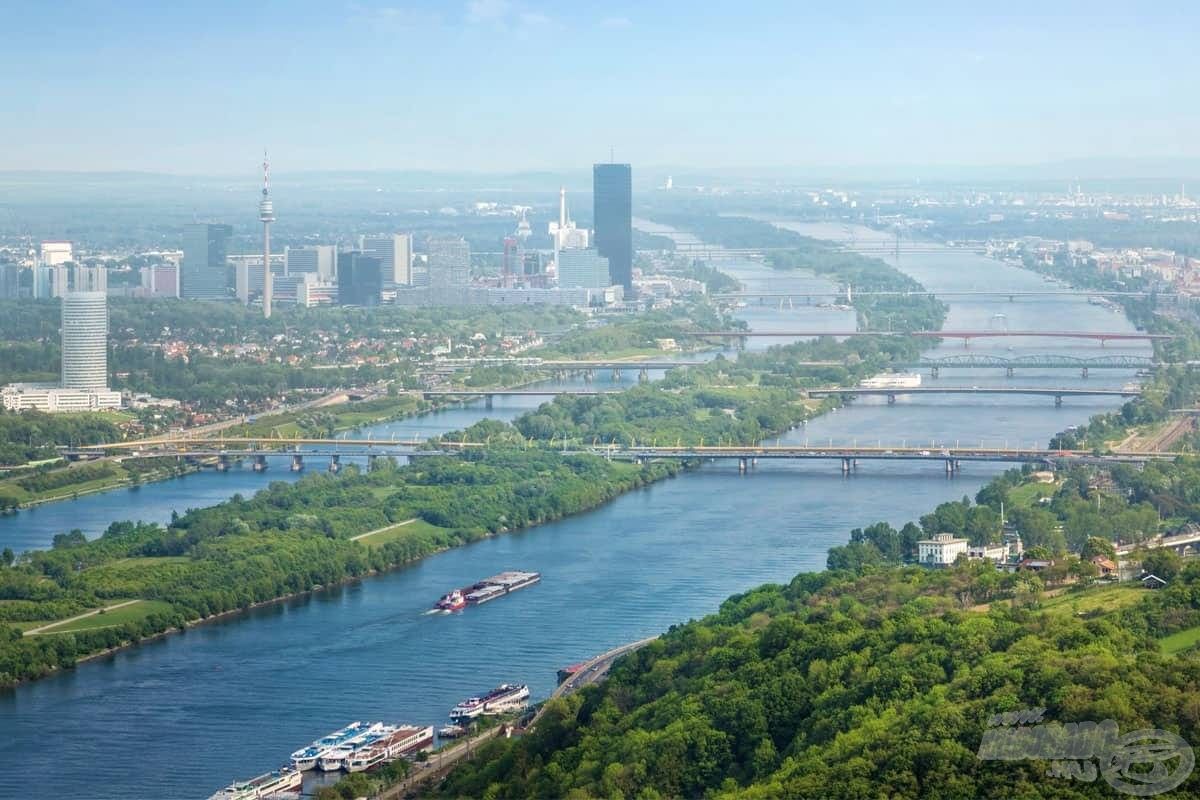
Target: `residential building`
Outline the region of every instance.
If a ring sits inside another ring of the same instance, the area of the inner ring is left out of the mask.
[[[967,559],[981,561],[986,560],[991,561],[997,564],[1002,564],[1008,562],[1009,550],[1008,544],[986,544],[988,545],[970,546],[967,549]]]
[[[412,245],[411,236],[404,234],[392,234],[379,236],[363,236],[360,247],[364,253],[376,257],[381,261],[384,284],[396,285],[412,285]]]
[[[232,235],[232,227],[224,224],[197,223],[184,226],[184,253],[180,285],[180,296],[186,299],[222,300],[228,297],[227,261],[229,240]]]
[[[21,280],[25,268],[16,263],[5,263],[0,265],[0,299],[19,299],[21,295]]]
[[[383,274],[381,260],[360,251],[346,251],[338,254],[338,304],[343,305],[374,306],[379,304],[383,287]]]
[[[144,295],[155,297],[179,297],[179,268],[170,262],[143,267],[140,272],[141,286]]]
[[[435,288],[466,286],[470,282],[470,245],[463,237],[430,237],[427,241],[427,262],[428,286]]]
[[[594,165],[593,171],[594,219],[594,245],[598,253],[609,260],[611,283],[623,285],[627,292],[632,292],[632,264],[633,260],[631,166],[627,164],[603,163]]]
[[[588,250],[563,250],[558,253],[558,285],[562,288],[589,288],[598,289],[614,284],[610,276],[610,260],[602,256],[595,250]]]
[[[931,566],[948,566],[953,564],[960,555],[966,555],[970,541],[964,538],[958,538],[949,533],[939,533],[928,539],[918,541],[918,560],[920,564]]]

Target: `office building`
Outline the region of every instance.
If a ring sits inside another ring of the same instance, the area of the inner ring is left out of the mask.
[[[594,220],[594,236],[593,243],[598,253],[609,260],[611,283],[623,285],[628,293],[632,288],[632,264],[633,260],[631,168],[629,164],[602,163],[593,165]]]
[[[291,276],[303,274],[315,274],[320,281],[332,281],[336,278],[337,270],[337,253],[335,245],[315,245],[317,246],[288,247],[285,252],[286,269],[285,274]]]
[[[107,298],[103,291],[68,292],[63,298],[61,313],[61,387],[68,389],[107,389],[107,339],[108,331]]]
[[[393,234],[377,236],[363,236],[361,243],[362,252],[377,258],[381,261],[384,283],[388,285],[410,285],[412,281],[412,249],[411,236],[404,234]]]
[[[0,299],[19,299],[21,295],[22,276],[25,270],[21,265],[14,263],[0,264]]]
[[[42,241],[40,248],[40,264],[44,266],[57,266],[73,261],[73,247],[71,242],[65,241]]]
[[[180,296],[186,299],[223,300],[228,296],[227,260],[229,239],[232,235],[232,226],[220,224],[198,223],[186,225],[184,235],[184,252],[180,286]]]
[[[598,289],[613,285],[610,275],[611,268],[609,259],[601,255],[595,250],[564,250],[558,253],[558,284],[560,288],[585,288]]]
[[[69,273],[66,264],[48,265],[34,265],[32,272],[32,295],[34,299],[43,299],[62,298],[69,290]]]
[[[428,285],[435,288],[466,286],[470,280],[470,247],[467,241],[460,237],[431,237],[427,242],[427,263]]]
[[[107,270],[103,267],[89,267],[77,265],[72,267],[71,282],[71,292],[107,292]]]
[[[141,286],[143,296],[156,297],[179,297],[179,268],[171,262],[143,267],[140,272]]]
[[[374,306],[379,304],[383,288],[383,272],[382,263],[379,258],[368,255],[360,251],[346,251],[338,254],[338,301],[340,305]]]

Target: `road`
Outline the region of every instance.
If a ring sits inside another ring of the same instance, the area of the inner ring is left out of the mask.
[[[481,745],[502,733],[507,726],[499,725],[463,740],[457,744],[433,754],[424,765],[416,764],[414,772],[407,778],[377,795],[375,800],[392,800],[403,797],[418,796],[422,785],[441,780],[459,763],[475,754]],[[645,639],[619,646],[587,660],[575,674],[556,688],[547,701],[565,696],[587,685],[594,684],[605,677],[616,659],[642,647],[659,637],[650,637]],[[543,703],[525,730],[527,731],[535,725],[546,707]]]

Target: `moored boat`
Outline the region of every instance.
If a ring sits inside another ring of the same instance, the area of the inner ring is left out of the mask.
[[[209,800],[267,800],[271,798],[277,798],[297,793],[302,786],[303,778],[300,771],[289,765],[285,765],[274,771],[258,776],[247,781],[238,781],[214,793]]]
[[[367,723],[356,721],[341,729],[316,740],[306,747],[292,753],[291,760],[294,768],[301,771],[310,770],[316,768],[321,757],[331,749],[357,741],[382,727],[382,723]]]
[[[502,684],[484,695],[470,697],[452,708],[449,715],[452,720],[470,720],[482,715],[494,715],[524,708],[530,695],[528,685]]]
[[[344,760],[344,768],[350,772],[358,772],[372,769],[380,765],[432,746],[433,740],[433,726],[419,727],[406,725],[397,727],[387,736],[373,743],[359,747]]]

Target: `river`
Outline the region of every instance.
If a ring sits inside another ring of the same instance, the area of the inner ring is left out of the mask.
[[[0,797],[201,798],[236,777],[249,777],[281,764],[292,750],[354,718],[441,725],[448,708],[467,695],[503,681],[528,682],[536,698],[550,693],[558,667],[710,612],[728,595],[823,566],[828,547],[845,542],[850,528],[883,519],[900,525],[946,500],[972,494],[1000,468],[970,463],[949,479],[938,462],[871,463],[847,477],[834,464],[780,462],[739,475],[735,464],[717,463],[619,498],[594,512],[452,550],[401,570],[345,587],[274,605],[161,639],[0,694]],[[864,399],[788,434],[783,441],[885,442],[978,441],[1042,444],[1055,432],[1119,404],[1111,399],[1070,398],[1058,409],[1049,398],[949,396],[902,400],[893,406]],[[209,473],[44,507],[0,521],[0,538],[36,523],[27,540],[38,546],[65,524],[97,533],[113,518],[166,519],[171,510],[213,502],[235,491],[250,492],[272,479],[291,479],[283,470],[263,476],[247,470],[224,475]],[[954,302],[947,327],[988,327],[1002,313],[1012,329],[1132,330],[1124,317],[1076,298],[1051,300]],[[965,281],[1013,289],[1042,287],[1040,277],[969,253],[949,252],[903,258],[900,266],[933,289],[961,288]],[[424,613],[441,592],[502,569],[540,570],[544,581],[511,597],[449,617]],[[490,413],[477,406],[380,426],[371,430],[382,438],[458,429],[486,415],[506,420],[537,403],[529,400],[499,401]],[[1132,374],[1093,373],[1086,383],[1074,372],[1017,374],[944,372],[944,384],[992,385],[1121,386]],[[819,326],[832,331],[854,323],[846,311],[752,305],[744,314],[756,329]],[[1149,353],[1145,345],[1099,347],[1077,342],[980,340],[969,353]],[[746,283],[771,281],[774,288],[813,278],[783,276],[755,263],[721,265]],[[936,354],[962,353],[962,343],[944,343]]]

